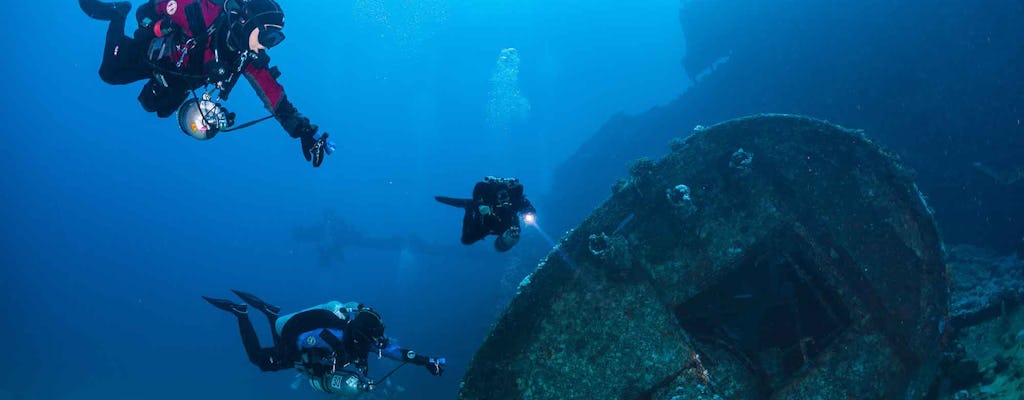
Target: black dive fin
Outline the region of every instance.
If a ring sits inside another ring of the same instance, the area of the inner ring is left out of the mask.
[[[99,20],[105,21],[124,20],[131,10],[132,6],[130,2],[114,2],[110,3],[97,0],[79,0],[79,4],[82,10],[90,17]]]
[[[243,304],[236,304],[228,300],[222,299],[212,298],[204,296],[200,296],[205,300],[217,308],[231,313],[237,316],[243,315],[247,313],[247,306]]]
[[[435,200],[441,203],[454,207],[461,208],[465,209],[470,207],[473,203],[473,199],[465,199],[453,198],[441,196],[435,196]]]
[[[271,314],[276,315],[280,312],[280,308],[266,302],[254,295],[242,291],[231,289],[231,291],[241,298],[244,302],[266,314]]]

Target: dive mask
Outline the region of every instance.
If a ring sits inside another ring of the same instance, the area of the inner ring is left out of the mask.
[[[268,49],[276,46],[282,42],[285,38],[285,36],[280,26],[272,25],[267,24],[260,29],[258,36],[258,40],[261,45]]]

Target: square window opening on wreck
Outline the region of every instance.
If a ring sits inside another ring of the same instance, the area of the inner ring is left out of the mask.
[[[696,350],[707,355],[707,346],[723,347],[756,376],[764,380],[757,385],[770,393],[780,389],[805,367],[811,366],[823,351],[851,325],[850,312],[835,290],[827,285],[821,277],[821,269],[789,245],[784,250],[775,249],[765,252],[749,252],[739,263],[737,267],[707,289],[677,307],[675,313],[680,324],[695,341]],[[716,360],[708,359],[707,364],[714,365]]]

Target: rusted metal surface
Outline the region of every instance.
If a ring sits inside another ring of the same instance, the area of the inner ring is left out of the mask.
[[[480,349],[464,377],[461,399],[524,399],[851,398],[922,398],[935,377],[939,358],[940,326],[948,311],[948,282],[937,230],[923,197],[896,159],[859,133],[813,119],[780,115],[760,115],[700,128],[685,140],[673,141],[671,154],[658,161],[640,160],[632,166],[632,178],[615,185],[612,196],[561,241],[525,282]]]

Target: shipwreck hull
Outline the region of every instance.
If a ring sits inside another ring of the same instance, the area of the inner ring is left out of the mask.
[[[648,399],[705,398],[922,398],[935,378],[940,354],[940,326],[947,316],[948,284],[938,232],[923,197],[896,159],[859,133],[820,121],[795,116],[760,115],[697,129],[691,137],[671,143],[672,153],[658,161],[640,160],[631,167],[632,177],[615,185],[612,196],[561,241],[526,281],[475,356],[462,382],[461,399]]]

